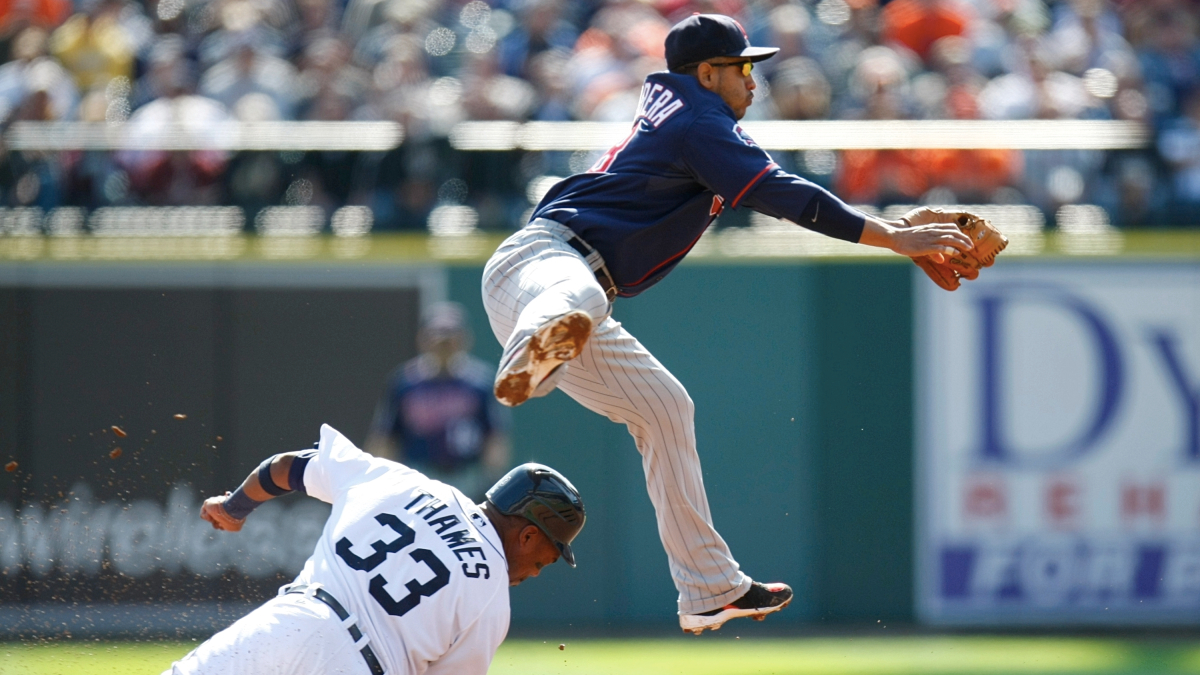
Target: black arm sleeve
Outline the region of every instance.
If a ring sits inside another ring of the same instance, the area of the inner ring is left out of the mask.
[[[317,450],[308,450],[299,454],[294,458],[289,471],[288,482],[291,490],[307,494],[303,480],[305,469],[310,460],[314,458],[317,454]]]
[[[823,188],[798,176],[776,169],[772,174],[764,177],[742,201],[743,205],[769,216],[788,220],[816,232],[853,243],[858,243],[861,237],[866,216]]]

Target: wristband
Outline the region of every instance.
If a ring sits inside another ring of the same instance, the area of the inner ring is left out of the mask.
[[[230,495],[223,504],[225,511],[233,518],[237,520],[243,520],[256,508],[263,503],[248,497],[239,485],[239,488]]]
[[[276,484],[271,476],[271,465],[276,456],[272,456],[261,463],[257,471],[260,487],[271,496],[276,497],[284,495],[292,491],[289,489],[281,488]]]

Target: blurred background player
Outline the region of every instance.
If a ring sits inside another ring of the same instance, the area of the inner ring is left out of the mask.
[[[399,461],[435,479],[451,484],[476,500],[509,467],[510,447],[508,435],[509,413],[494,400],[491,391],[495,372],[493,367],[468,353],[473,337],[466,325],[466,312],[460,304],[447,302],[434,305],[427,314],[418,332],[419,355],[398,367],[390,377],[386,390],[377,407],[365,448],[374,455]]]
[[[575,567],[571,543],[586,522],[585,509],[577,489],[557,471],[541,464],[524,464],[514,469],[489,490],[485,502],[476,505],[459,491],[400,464],[366,454],[329,425],[323,425],[317,449],[277,454],[265,460],[233,493],[206,499],[200,516],[219,530],[239,532],[251,512],[265,501],[297,490],[334,506],[314,551],[293,583],[281,588],[279,594],[171,665],[170,675],[232,673],[286,675],[337,673],[484,675],[509,628],[509,590],[561,558]]]

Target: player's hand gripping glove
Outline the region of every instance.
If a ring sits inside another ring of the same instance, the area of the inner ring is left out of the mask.
[[[245,518],[239,519],[233,518],[225,509],[224,504],[231,494],[227,494],[206,499],[202,505],[200,514],[202,519],[211,523],[214,529],[233,532],[237,532],[241,530],[245,522]]]
[[[911,211],[901,219],[911,227],[934,223],[954,223],[972,240],[974,247],[966,252],[958,251],[944,255],[945,261],[940,263],[928,255],[913,258],[914,262],[936,283],[945,290],[952,291],[960,287],[962,277],[971,280],[978,278],[980,269],[993,265],[996,256],[1008,246],[1008,239],[987,220],[967,212],[946,211],[927,207],[922,207]]]

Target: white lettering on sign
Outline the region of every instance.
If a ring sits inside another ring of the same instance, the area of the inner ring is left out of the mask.
[[[217,578],[228,569],[236,569],[252,577],[263,578],[279,573],[296,575],[312,552],[330,511],[329,505],[313,500],[297,500],[291,505],[275,500],[263,504],[249,518],[240,534],[218,532],[199,517],[200,499],[190,485],[182,484],[173,487],[165,506],[147,499],[126,503],[98,503],[87,485],[77,484],[61,503],[45,508],[36,503],[27,503],[16,509],[6,502],[0,502],[0,575],[16,575],[25,567],[34,577],[43,578],[56,569],[65,574],[89,576],[98,574],[106,560],[117,571],[133,577],[143,577],[160,570],[170,573],[187,572]]]

